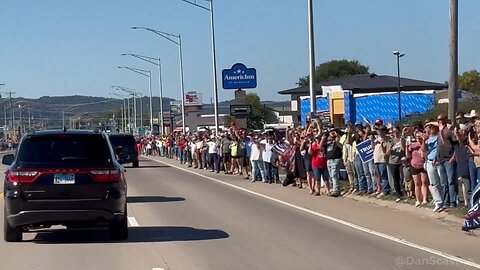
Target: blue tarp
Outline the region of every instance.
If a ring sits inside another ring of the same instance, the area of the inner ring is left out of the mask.
[[[361,122],[364,118],[371,122],[375,121],[377,119],[383,119],[385,123],[392,123],[398,121],[398,95],[395,93],[387,93],[358,97],[354,98],[347,90],[345,93],[345,121],[349,121],[353,123],[358,121]],[[433,107],[435,100],[434,93],[401,93],[402,117],[408,115],[425,113]],[[310,98],[301,99],[301,124],[305,126],[306,118],[310,110]],[[326,97],[317,97],[317,110],[329,110],[329,99]]]

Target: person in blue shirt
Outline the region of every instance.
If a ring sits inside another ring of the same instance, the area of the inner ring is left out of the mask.
[[[441,193],[440,177],[438,173],[438,156],[439,124],[436,122],[430,122],[425,125],[426,131],[424,138],[424,143],[423,148],[426,153],[427,157],[427,161],[426,166],[427,172],[430,182],[430,191],[435,202],[435,206],[432,212],[438,212],[442,211],[443,199],[442,201],[443,196]]]

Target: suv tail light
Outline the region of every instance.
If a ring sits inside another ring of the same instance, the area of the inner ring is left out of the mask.
[[[33,183],[36,179],[40,172],[36,171],[9,171],[7,177],[8,181],[12,183]]]
[[[106,182],[117,182],[119,181],[121,177],[121,172],[117,169],[105,169],[103,170],[91,170],[90,172],[93,176],[94,180],[97,182],[105,183]]]

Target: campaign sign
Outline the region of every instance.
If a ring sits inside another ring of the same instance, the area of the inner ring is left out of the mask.
[[[361,159],[364,163],[371,161],[373,159],[373,155],[374,151],[373,146],[371,140],[367,140],[357,145],[356,149]]]
[[[257,77],[255,68],[247,68],[244,64],[238,63],[233,65],[231,69],[225,69],[222,71],[223,89],[248,89],[257,87]]]

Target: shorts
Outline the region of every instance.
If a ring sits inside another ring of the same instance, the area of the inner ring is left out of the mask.
[[[329,177],[328,168],[326,167],[324,168],[312,168],[313,170],[313,174],[315,181],[321,181],[323,177],[323,181],[327,182],[329,181]]]
[[[303,160],[304,162],[304,166],[305,168],[308,173],[312,173],[313,171],[311,160],[310,158],[305,158],[304,156]]]
[[[223,158],[222,156],[223,163],[225,163],[230,162],[231,158],[232,158],[230,154],[231,153],[223,153]]]
[[[411,171],[411,175],[417,175],[421,173],[426,173],[425,169],[423,168],[417,169],[419,168],[410,167]]]

